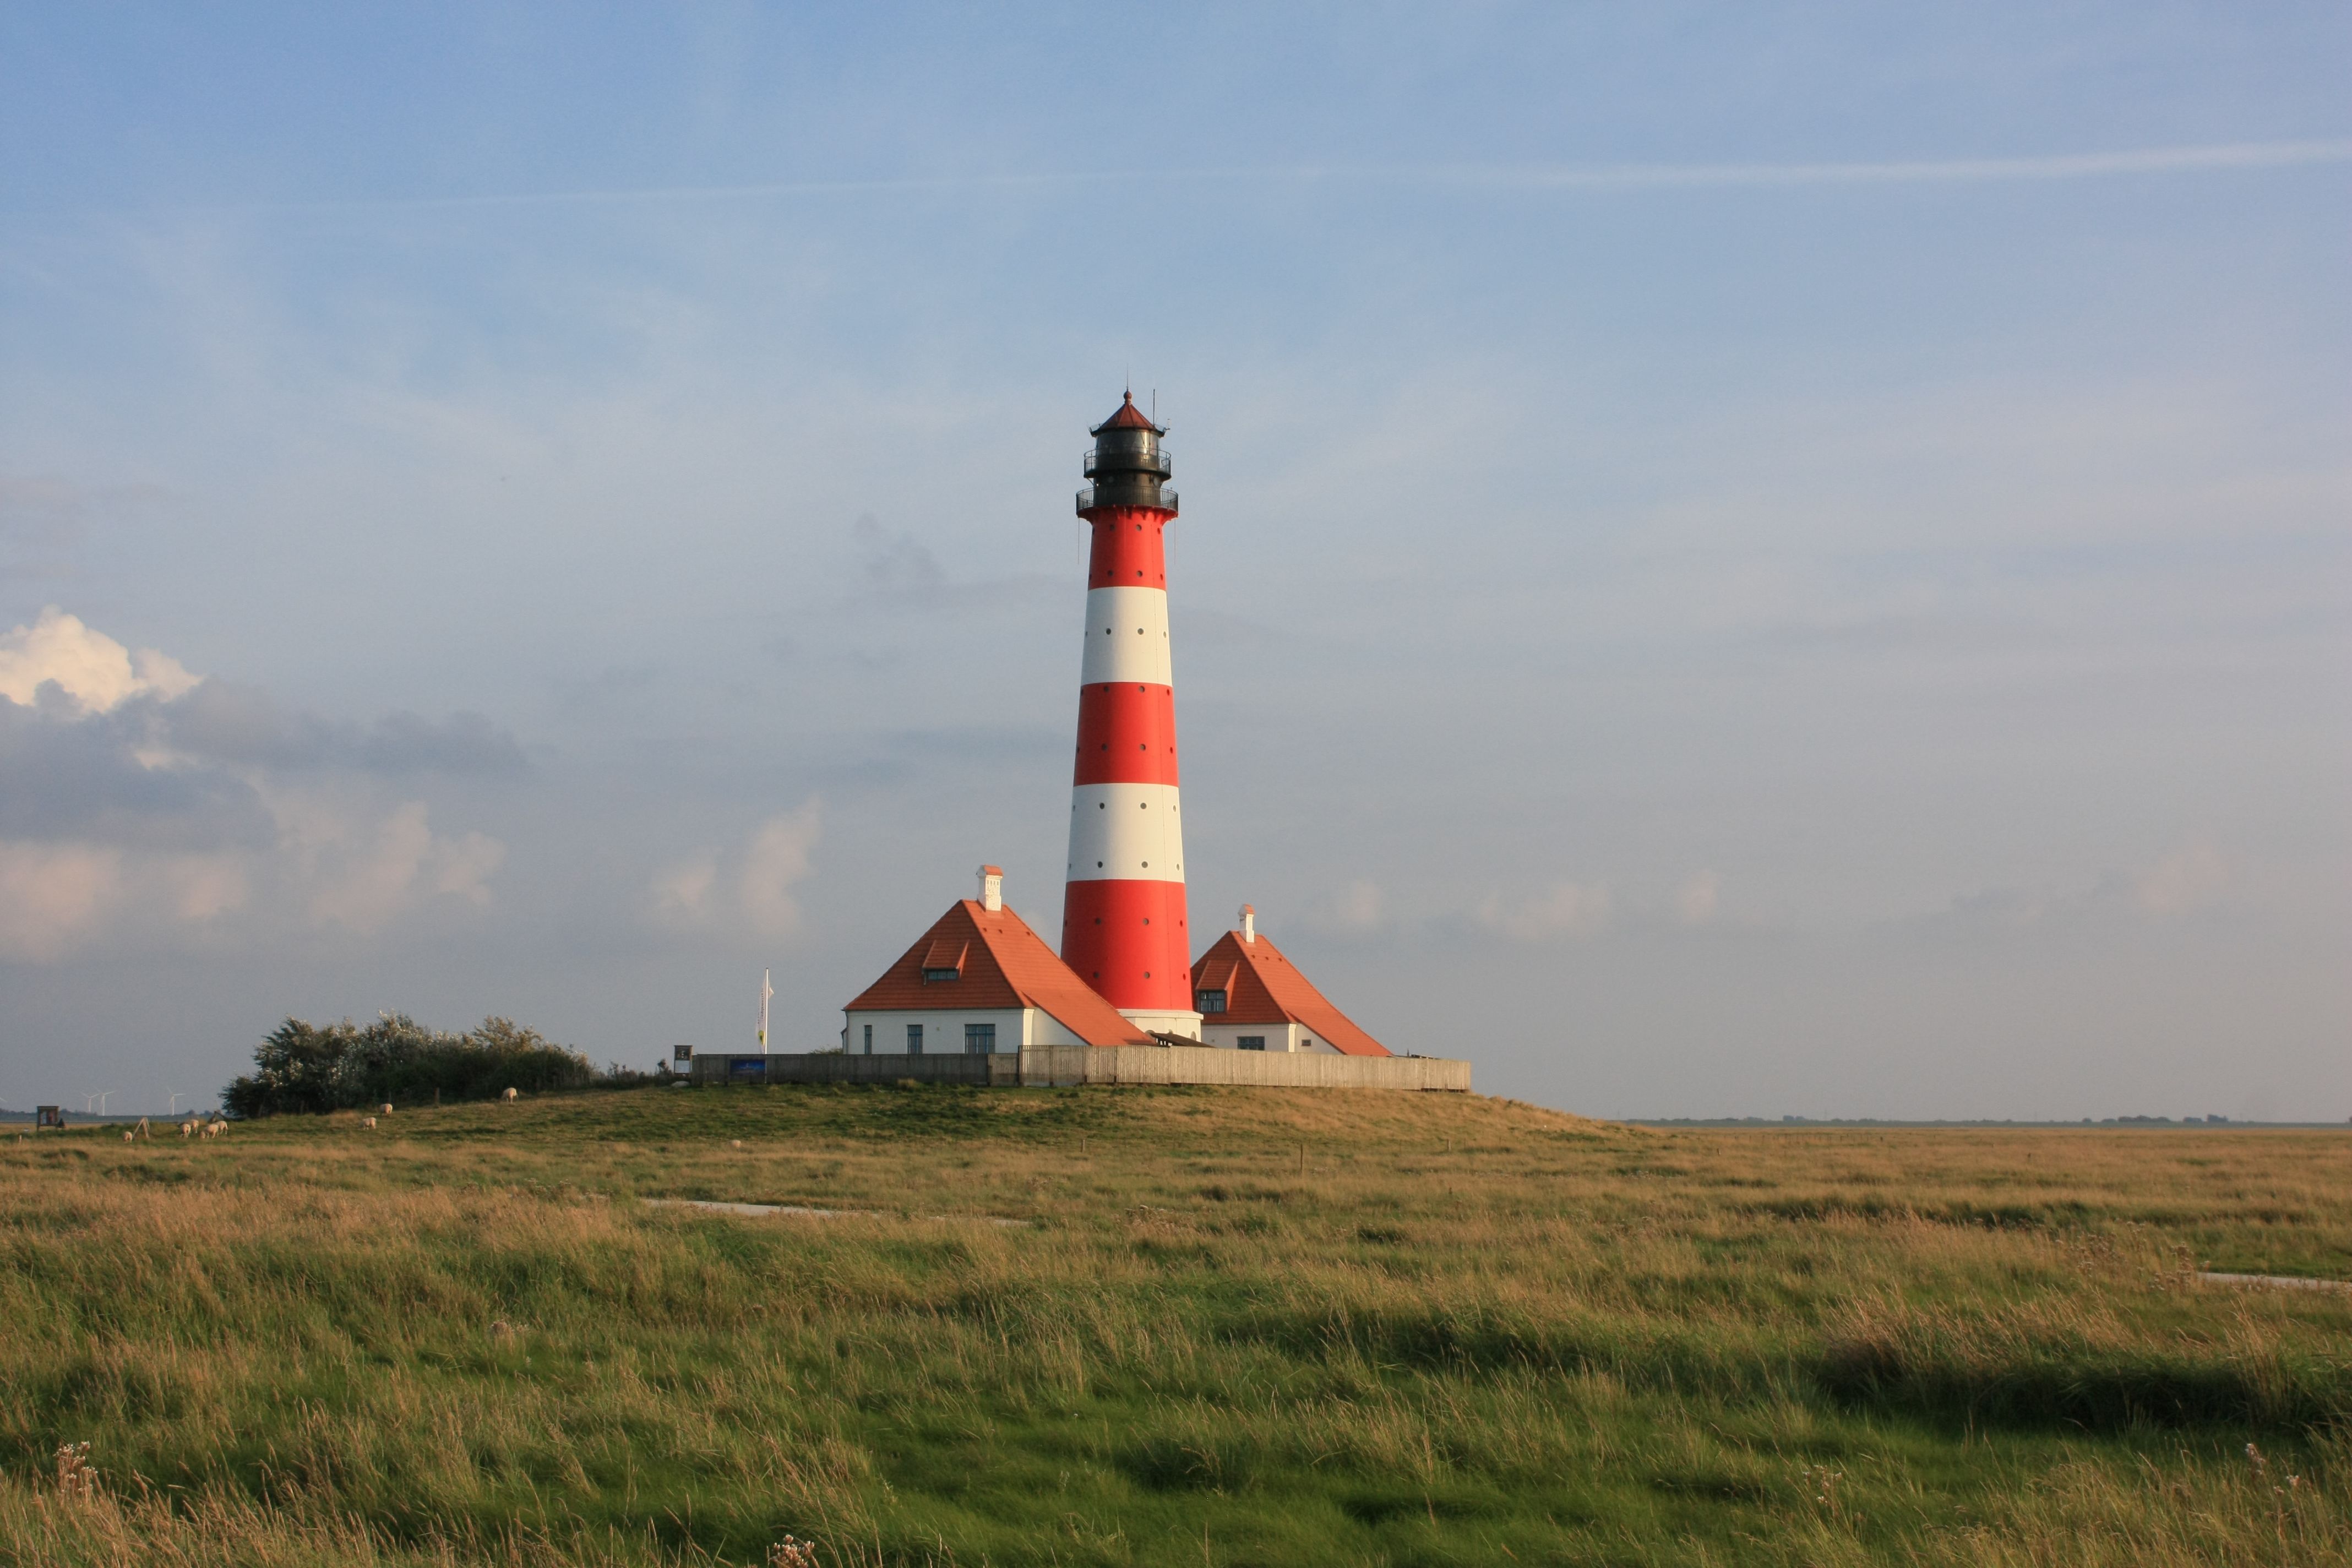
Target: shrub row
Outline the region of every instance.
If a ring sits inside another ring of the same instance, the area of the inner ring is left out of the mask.
[[[320,1113],[381,1104],[489,1100],[509,1088],[531,1093],[596,1087],[630,1087],[656,1077],[615,1065],[600,1071],[583,1055],[504,1017],[491,1016],[472,1031],[455,1035],[427,1028],[402,1014],[387,1014],[362,1026],[347,1020],[321,1026],[289,1016],[255,1049],[255,1072],[236,1078],[223,1090],[222,1106],[228,1116],[242,1119],[289,1113]]]

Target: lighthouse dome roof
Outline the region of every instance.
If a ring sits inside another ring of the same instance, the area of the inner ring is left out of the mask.
[[[1098,436],[1107,431],[1131,429],[1143,429],[1164,435],[1163,430],[1133,405],[1131,390],[1124,395],[1121,406],[1107,420],[1091,429],[1089,434]]]

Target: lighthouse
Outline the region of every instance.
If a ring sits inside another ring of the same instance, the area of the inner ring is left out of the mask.
[[[1061,954],[1066,963],[1139,1030],[1200,1037],[1202,1021],[1192,994],[1163,531],[1179,512],[1161,428],[1134,405],[1130,391],[1113,416],[1089,432],[1096,439],[1082,466],[1092,483],[1077,492],[1076,511],[1092,528]]]
[[[960,899],[845,1008],[838,1058],[881,1058],[853,1063],[805,1057],[793,1081],[885,1081],[912,1078],[965,1083],[1202,1083],[1469,1089],[1467,1064],[1411,1058],[1394,1063],[1276,1064],[1273,1054],[1387,1058],[1393,1053],[1343,1014],[1259,931],[1253,906],[1195,962],[1190,952],[1163,537],[1179,509],[1161,427],[1134,405],[1131,394],[1093,431],[1076,510],[1091,532],[1062,939],[1059,957],[1004,901],[1002,868],[981,867],[978,899]],[[701,1057],[694,1064],[700,1081],[768,1080],[767,1058]],[[930,1064],[947,1056],[992,1058],[985,1066]]]

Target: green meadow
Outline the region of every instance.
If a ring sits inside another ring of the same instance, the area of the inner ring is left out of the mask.
[[[2352,1562],[2352,1294],[2214,1286],[2201,1270],[2352,1279],[2352,1134],[2251,1130],[1653,1130],[1594,1122],[1492,1098],[1357,1091],[709,1088],[578,1093],[484,1105],[241,1122],[218,1140],[131,1142],[96,1128],[0,1139],[0,1561],[49,1564],[801,1564],[2310,1563]],[[655,1198],[794,1205],[828,1214],[718,1215]]]

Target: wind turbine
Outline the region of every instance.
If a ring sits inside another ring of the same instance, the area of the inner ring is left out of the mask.
[[[166,1087],[170,1103],[167,1114],[176,1117],[176,1101],[180,1091],[171,1090]]]

